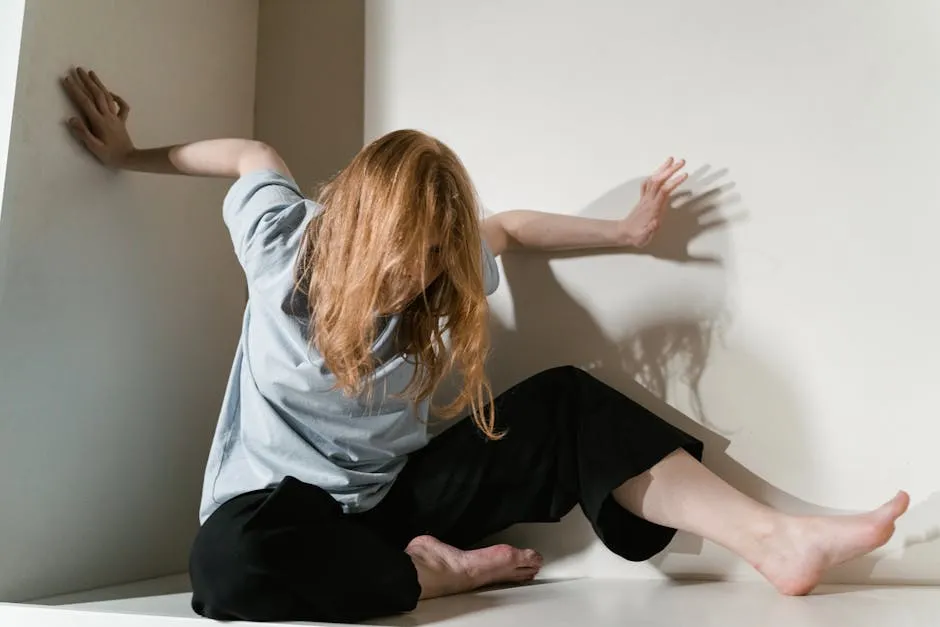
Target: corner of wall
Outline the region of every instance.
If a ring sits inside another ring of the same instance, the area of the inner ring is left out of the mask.
[[[267,0],[261,2],[259,16],[255,116],[255,137],[275,147],[284,158],[298,182],[308,193],[343,167],[362,145],[364,112],[365,32],[365,3],[361,0]]]

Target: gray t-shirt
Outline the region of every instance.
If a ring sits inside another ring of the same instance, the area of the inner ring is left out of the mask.
[[[428,402],[417,404],[394,396],[408,386],[415,368],[411,361],[394,350],[398,316],[383,318],[373,350],[378,359],[372,398],[350,398],[334,387],[335,379],[309,344],[305,314],[305,304],[295,302],[294,266],[305,225],[322,207],[304,198],[294,182],[273,171],[259,171],[243,176],[232,187],[224,200],[223,215],[250,289],[241,334],[206,469],[200,511],[201,523],[224,501],[245,492],[270,487],[289,475],[327,490],[348,513],[368,510],[382,499],[405,464],[408,455],[427,444]],[[486,293],[491,294],[499,284],[495,258],[484,243],[483,248]]]

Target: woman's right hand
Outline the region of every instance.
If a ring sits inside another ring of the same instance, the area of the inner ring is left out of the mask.
[[[67,119],[67,125],[72,135],[78,141],[104,165],[114,168],[120,168],[126,165],[135,148],[127,130],[126,123],[130,109],[129,105],[119,96],[109,91],[97,75],[82,68],[76,68],[71,70],[62,80],[64,88],[70,100],[80,115]]]

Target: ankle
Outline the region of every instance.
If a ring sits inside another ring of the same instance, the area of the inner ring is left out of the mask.
[[[420,589],[419,600],[425,600],[438,597],[443,595],[443,591],[439,581],[440,577],[422,559],[413,555],[409,555],[415,568]]]
[[[416,552],[407,552],[416,570],[419,586],[421,591],[418,599],[423,600],[445,596],[470,588],[470,579],[452,567],[443,560]]]
[[[745,522],[736,534],[737,545],[729,547],[736,553],[753,565],[758,566],[770,555],[774,554],[790,535],[796,521],[794,517],[774,511],[769,508],[760,512]]]

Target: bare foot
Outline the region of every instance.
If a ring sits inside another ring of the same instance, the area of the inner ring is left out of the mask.
[[[764,540],[763,556],[754,565],[781,593],[794,596],[809,594],[819,583],[824,573],[830,568],[868,553],[886,544],[895,531],[895,522],[908,508],[911,499],[907,493],[901,491],[896,497],[878,509],[864,514],[849,516],[815,517],[784,517],[779,524]]]
[[[542,566],[542,558],[536,551],[529,549],[519,549],[504,544],[471,551],[463,551],[429,536],[419,536],[411,541],[405,550],[415,563],[422,591],[420,599],[427,599],[465,592],[488,585],[499,583],[516,583],[532,580]]]

